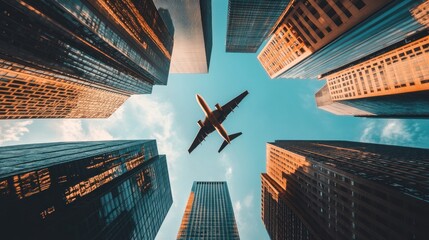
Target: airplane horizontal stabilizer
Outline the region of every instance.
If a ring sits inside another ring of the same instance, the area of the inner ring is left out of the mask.
[[[242,132],[238,132],[240,133],[237,133],[229,135],[230,141],[231,141],[236,138],[242,134]],[[218,151],[219,154],[228,144],[228,142],[224,141],[223,142],[221,146]]]

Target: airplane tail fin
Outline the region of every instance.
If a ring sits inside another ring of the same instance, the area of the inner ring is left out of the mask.
[[[230,141],[231,141],[236,138],[242,134],[242,132],[240,132],[233,134],[229,135]],[[228,142],[224,141],[223,142],[221,146],[218,151],[219,154],[228,144]]]

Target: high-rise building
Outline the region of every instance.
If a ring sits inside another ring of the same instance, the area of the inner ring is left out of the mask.
[[[321,74],[347,64],[404,39],[408,34],[426,28],[409,12],[425,0],[382,0],[378,1],[366,0],[339,1],[334,0],[309,0],[292,2],[273,35],[257,57],[266,71],[271,78],[315,78]]]
[[[427,27],[429,27],[429,1],[427,0],[425,0],[425,2],[419,5],[412,9],[411,8],[411,12],[414,18],[423,25],[424,25]]]
[[[408,118],[412,117],[425,118],[429,117],[429,31],[425,30],[415,34],[402,41],[340,68],[322,75],[321,78],[326,79],[327,83],[316,95],[316,100],[318,107],[327,111],[340,115],[348,115],[372,117],[385,117]]]
[[[174,32],[174,46],[171,60],[170,73],[208,73],[209,69],[212,47],[212,15],[211,0],[181,0],[179,5],[176,0],[153,0],[158,10],[168,11],[172,21]],[[165,15],[161,15],[166,23]]]
[[[278,20],[281,16],[289,2],[289,0],[273,0],[269,1],[253,0],[229,0],[228,7],[227,35],[226,38],[226,52],[236,52],[255,53],[259,48],[263,42],[273,30],[277,24]]]
[[[165,154],[159,156],[155,140],[136,140],[130,141],[68,142],[23,145],[0,147],[0,224],[2,228],[2,238],[7,239],[154,239],[172,203],[172,197]]]
[[[197,181],[193,183],[192,188],[186,207],[178,234],[177,239],[228,239],[239,240],[239,234],[237,228],[230,196],[226,182],[203,182]]]
[[[429,223],[427,219],[429,212],[429,159],[428,161],[429,149],[425,149],[343,141],[292,141],[282,140],[267,144],[267,173],[262,175],[262,219],[272,239],[426,239],[429,234]]]
[[[2,79],[0,87],[0,118],[60,118],[107,117],[132,94],[140,94],[151,93],[152,85],[167,83],[173,40],[152,1],[141,1],[137,4],[133,1],[108,1],[104,0],[90,1],[85,0],[67,1],[63,0],[47,1],[1,1],[0,30],[0,75]]]

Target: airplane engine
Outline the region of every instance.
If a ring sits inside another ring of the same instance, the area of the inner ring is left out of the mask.
[[[199,128],[202,128],[204,126],[201,120],[198,120],[197,124],[201,127]]]
[[[218,111],[222,111],[222,107],[217,103],[216,105],[215,103],[215,106]]]

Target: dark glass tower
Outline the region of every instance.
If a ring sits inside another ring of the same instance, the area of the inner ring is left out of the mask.
[[[178,234],[176,239],[196,239],[225,239],[238,240],[239,236],[232,205],[228,189],[226,182],[194,182],[192,188]]]
[[[254,0],[229,0],[228,7],[228,17],[226,43],[226,52],[240,52],[255,53],[263,42],[269,35],[274,28],[278,19],[284,11],[289,2],[288,0],[272,0],[268,1]]]
[[[2,226],[2,238],[7,239],[154,239],[172,203],[172,197],[165,155],[158,155],[155,140],[137,140],[133,141],[73,142],[23,145],[0,147],[0,226]]]
[[[426,239],[429,234],[429,223],[426,218],[429,214],[429,149],[424,149],[342,141],[278,141],[267,144],[267,173],[262,175],[262,218],[271,239]]]
[[[0,102],[7,103],[8,107],[4,104],[0,104],[0,118],[47,118],[51,117],[66,118],[105,117],[109,115],[132,94],[142,94],[151,93],[153,85],[166,85],[167,81],[173,43],[172,37],[151,0],[139,1],[113,1],[99,0],[95,1],[79,0],[69,1],[65,0],[41,1],[9,1],[1,0],[2,10],[0,16],[0,75],[2,79],[0,86]]]

